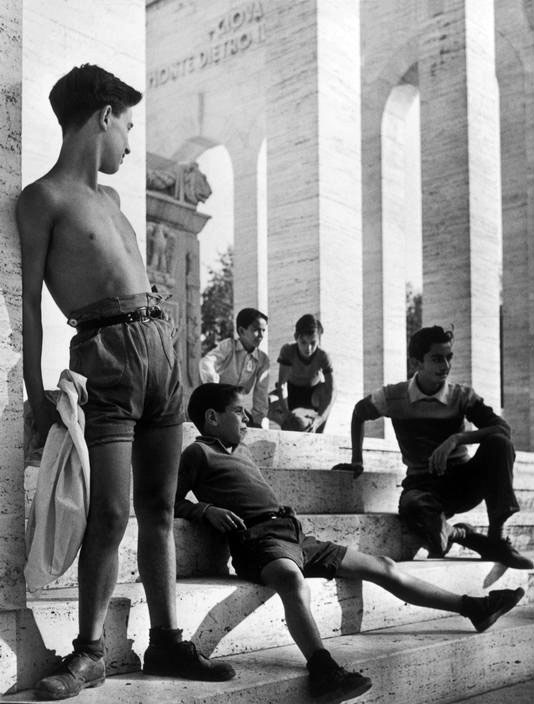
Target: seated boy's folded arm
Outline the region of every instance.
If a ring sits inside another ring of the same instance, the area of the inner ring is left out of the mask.
[[[233,350],[233,340],[224,340],[211,350],[206,353],[199,361],[199,372],[202,383],[218,383],[220,379],[220,372],[226,365],[226,363]]]
[[[475,425],[478,430],[465,433],[462,442],[475,442],[479,439],[490,434],[502,434],[509,438],[511,437],[511,430],[509,425],[502,417],[495,413],[491,407],[485,404],[482,398],[475,396],[474,402],[470,404],[466,410],[466,419]]]
[[[364,471],[363,460],[363,451],[364,425],[366,420],[374,420],[382,415],[373,403],[372,395],[369,395],[356,404],[353,411],[351,423],[351,435],[352,455],[350,463],[340,463],[331,468],[337,470],[348,470],[353,471],[354,478],[358,476]]]
[[[270,378],[269,373],[269,362],[268,357],[265,363],[260,367],[254,388],[253,395],[253,399],[252,416],[255,423],[261,425],[262,420],[268,415],[269,403],[268,399]]]
[[[201,501],[195,503],[185,498],[190,491],[195,492],[195,488],[198,483],[203,463],[207,462],[201,449],[193,444],[184,450],[181,457],[178,473],[178,481],[175,505],[175,517],[179,517],[194,521],[202,521],[205,517],[206,511],[211,504]]]

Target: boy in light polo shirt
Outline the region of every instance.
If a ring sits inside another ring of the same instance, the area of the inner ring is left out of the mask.
[[[258,428],[263,427],[266,422],[269,404],[268,398],[270,358],[259,347],[267,330],[268,319],[266,315],[254,308],[244,308],[237,313],[236,322],[237,339],[230,338],[223,340],[200,360],[199,365],[200,378],[203,383],[216,382],[238,385],[243,388],[246,394],[252,393],[252,404],[247,403],[250,426]]]
[[[365,422],[385,415],[391,419],[407,471],[399,504],[399,513],[406,525],[423,539],[432,557],[443,557],[455,542],[478,552],[482,559],[499,562],[506,566],[519,569],[529,569],[534,566],[531,560],[520,554],[503,535],[503,525],[519,508],[513,489],[513,465],[515,456],[508,424],[491,409],[471,387],[447,382],[453,356],[453,333],[438,326],[421,328],[410,339],[408,354],[417,372],[410,380],[380,388],[357,403],[352,416],[352,463],[339,464],[332,468],[353,470],[358,475],[363,471],[362,450]],[[485,500],[490,524],[487,536],[477,532],[467,523],[449,524],[448,518],[476,507]],[[465,445],[480,444],[474,456],[470,458]],[[477,430],[466,431],[465,420],[473,423]]]

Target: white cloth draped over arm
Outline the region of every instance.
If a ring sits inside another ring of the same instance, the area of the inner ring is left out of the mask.
[[[81,546],[86,527],[90,498],[90,476],[89,455],[84,436],[85,417],[81,406],[87,401],[86,378],[69,370],[63,370],[58,383],[57,409],[63,424],[56,423],[51,428],[45,444],[39,470],[36,490],[31,507],[26,532],[27,559],[24,571],[28,589],[35,592],[63,574],[73,562]]]

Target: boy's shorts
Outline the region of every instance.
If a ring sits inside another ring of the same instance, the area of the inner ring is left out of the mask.
[[[88,446],[114,442],[130,442],[144,429],[177,425],[183,421],[178,363],[175,355],[172,323],[166,319],[148,317],[135,322],[124,322],[82,330],[73,337],[70,344],[70,368],[87,378],[88,402],[83,408],[86,420],[85,438]],[[72,313],[69,318],[72,325],[112,317],[157,304],[161,297],[143,293],[122,297],[106,298]]]
[[[229,545],[234,568],[239,578],[262,584],[261,573],[266,565],[276,559],[287,558],[296,563],[305,577],[323,577],[329,579],[334,578],[346,552],[347,548],[328,541],[319,541],[315,537],[304,535],[301,524],[293,514],[288,516],[272,518],[257,524],[246,530],[239,530],[229,534]]]

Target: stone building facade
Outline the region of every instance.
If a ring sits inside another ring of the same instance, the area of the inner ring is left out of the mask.
[[[407,237],[385,204],[406,202],[402,173],[382,160],[387,139],[397,140],[393,149],[402,150],[399,136],[387,131],[393,118],[401,121],[414,99],[420,102],[421,184],[420,202],[423,261],[423,323],[453,324],[456,338],[454,377],[474,386],[513,423],[517,443],[526,450],[532,447],[532,304],[528,226],[532,211],[528,171],[531,128],[532,0],[505,0],[494,3],[477,0],[438,0],[376,3],[371,0],[286,0],[182,3],[172,0],[154,0],[147,4],[147,42],[148,148],[167,158],[195,158],[211,145],[223,144],[229,152],[235,176],[235,308],[258,303],[261,264],[268,270],[269,353],[274,362],[281,344],[291,339],[293,322],[304,312],[318,313],[325,325],[324,345],[333,355],[340,392],[334,414],[334,426],[346,429],[353,401],[380,384],[403,378],[405,371],[405,277],[399,262]],[[266,262],[259,262],[257,231],[257,157],[264,139],[267,143],[268,246]],[[503,349],[500,345],[501,262]]]
[[[146,77],[146,100],[136,108],[131,154],[115,181],[143,247],[146,232],[146,150],[172,163],[192,162],[210,146],[225,145],[233,163],[235,196],[235,308],[258,304],[260,273],[267,266],[269,352],[274,363],[280,346],[290,339],[295,320],[305,311],[318,314],[325,325],[324,346],[334,358],[339,391],[332,427],[347,428],[353,401],[377,385],[404,375],[404,281],[397,262],[407,233],[389,218],[384,202],[403,203],[406,196],[400,172],[384,181],[384,120],[402,119],[413,100],[420,100],[424,323],[455,324],[455,378],[474,385],[512,424],[516,446],[522,450],[534,450],[534,0],[4,0],[0,5],[0,682],[3,690],[30,685],[46,658],[46,646],[35,632],[27,609],[22,569],[24,535],[23,457],[22,456],[21,256],[13,217],[14,200],[21,187],[51,167],[61,139],[46,99],[54,80],[74,65],[87,61],[103,64],[135,86],[142,86]],[[65,363],[69,330],[45,300],[46,385],[53,385]],[[257,179],[258,152],[267,143],[268,244],[266,262],[259,262]],[[172,276],[166,255],[150,250],[149,267]],[[150,220],[149,237],[169,236],[162,214]],[[500,262],[502,260],[502,345],[499,345]],[[183,255],[196,268],[194,241]]]

